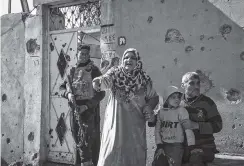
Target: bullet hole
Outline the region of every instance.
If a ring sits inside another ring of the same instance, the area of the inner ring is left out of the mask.
[[[63,43],[65,44],[62,44],[63,49],[67,44],[68,43]]]
[[[60,151],[59,153],[60,157],[62,155]]]
[[[19,146],[16,147],[19,148]]]
[[[200,38],[201,41],[204,39],[205,35],[201,35]]]
[[[8,95],[4,94],[2,96],[2,102],[5,102],[7,100],[7,96]]]
[[[53,136],[49,136],[52,138],[53,138]]]
[[[162,69],[165,69],[165,66],[162,66]]]
[[[172,42],[179,43],[185,43],[185,41],[179,30],[175,29],[168,29],[165,36],[165,43],[174,43]]]
[[[239,104],[242,100],[242,96],[240,91],[236,89],[232,88],[230,90],[226,91],[225,92],[225,99],[231,103],[229,104]]]
[[[240,128],[242,125],[243,124],[239,124]]]
[[[55,37],[54,40],[57,40],[57,37]]]
[[[164,3],[165,1],[166,0],[161,0],[161,3]]]
[[[175,57],[174,60],[175,65],[177,65],[178,61],[177,57],[176,59]]]
[[[232,126],[232,129],[235,129],[236,127],[234,123]]]
[[[212,36],[207,39],[209,40],[213,40],[215,38]]]
[[[62,20],[59,20],[59,23],[62,24]]]
[[[155,146],[153,146],[152,149],[155,149]]]
[[[22,153],[25,154],[25,152]]]
[[[243,143],[238,147],[243,148]]]
[[[35,153],[32,158],[32,160],[34,160],[39,156],[37,155],[39,154]]]
[[[17,64],[17,62],[14,63]]]
[[[7,144],[10,144],[11,141],[10,138],[7,138],[6,140]]]
[[[149,16],[147,22],[150,24],[152,22],[153,18],[152,16]]]
[[[16,127],[18,124],[15,124]]]
[[[28,136],[28,140],[31,141],[35,140],[34,139],[34,132],[30,132]]]
[[[57,93],[56,91],[54,95],[58,95],[58,91]]]
[[[53,51],[54,50],[54,46],[53,43],[50,43],[50,50]]]
[[[66,61],[70,61],[71,60],[70,56],[66,54],[65,57]]]
[[[202,0],[202,3],[206,2],[204,1],[206,0]]]
[[[49,144],[47,144],[47,148],[49,148]]]
[[[17,98],[20,99],[20,96]]]
[[[2,134],[2,137],[4,137],[4,134]]]
[[[40,45],[38,45],[36,41],[38,40],[36,39],[29,39],[26,44],[26,48],[28,53],[30,54],[34,54],[36,50],[37,51],[40,50]]]
[[[72,48],[70,48],[70,51],[72,51]]]
[[[53,130],[54,129],[50,129],[49,132],[50,136],[52,134]]]
[[[29,165],[25,165],[28,166],[34,166],[31,164],[27,164]]]
[[[193,18],[196,18],[197,16],[197,14],[193,14]]]
[[[13,153],[15,151],[12,150],[9,152]]]
[[[228,34],[232,31],[232,29],[231,25],[225,24],[223,25],[219,28],[219,32],[220,32],[222,36]]]
[[[209,11],[207,10],[209,9],[205,9],[205,12]]]
[[[191,46],[187,46],[185,49],[186,54],[187,53],[191,53],[189,52],[193,51],[193,47]]]
[[[52,143],[52,147],[55,147],[54,143],[53,145]]]
[[[244,50],[240,55],[240,58],[243,62],[244,60]]]
[[[204,51],[205,49],[205,47],[201,47],[201,51]]]
[[[213,80],[210,79],[210,76],[211,72],[204,72],[200,70],[196,70],[196,73],[198,73],[200,78],[201,86],[201,93],[205,93],[212,89],[214,87]]]

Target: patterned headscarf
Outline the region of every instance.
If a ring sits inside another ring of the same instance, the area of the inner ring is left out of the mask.
[[[140,57],[139,54],[136,49],[132,48],[128,48],[130,49],[125,50],[124,54],[123,54],[120,66],[114,68],[108,72],[108,76],[109,74],[112,78],[113,82],[113,86],[112,88],[113,92],[116,92],[118,90],[122,91],[128,97],[133,94],[134,94],[139,90],[144,87],[146,91],[146,85],[147,87],[148,83],[152,84],[151,79],[142,68],[142,62]],[[136,57],[137,61],[137,64],[133,71],[129,73],[124,68],[123,59],[124,61],[125,56],[128,52],[132,52]]]

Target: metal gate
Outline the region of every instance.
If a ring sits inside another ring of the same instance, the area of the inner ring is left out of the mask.
[[[67,69],[71,66],[75,65],[76,61],[77,48],[79,44],[89,44],[91,47],[91,58],[96,59],[95,62],[98,66],[101,55],[100,50],[100,44],[99,40],[100,36],[100,21],[98,17],[100,14],[100,1],[93,1],[88,3],[68,4],[70,5],[50,7],[49,22],[49,60],[50,58],[49,67],[50,92],[49,99],[49,132],[50,140],[48,148],[48,160],[54,162],[72,164],[74,161],[74,142],[72,136],[70,125],[70,111],[67,100],[60,96],[59,87],[66,77]],[[74,15],[75,19],[72,19]]]

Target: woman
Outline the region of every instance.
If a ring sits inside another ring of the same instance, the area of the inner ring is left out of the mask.
[[[154,121],[154,117],[153,110],[156,106],[158,104],[159,98],[152,86],[152,80],[142,69],[142,63],[139,54],[136,49],[130,48],[124,52],[120,66],[110,69],[107,73],[102,76],[98,77],[93,80],[93,86],[97,91],[107,89],[111,90],[111,94],[109,98],[105,114],[101,145],[99,157],[98,166],[146,166],[146,154],[147,150],[146,137],[146,120],[150,121]]]

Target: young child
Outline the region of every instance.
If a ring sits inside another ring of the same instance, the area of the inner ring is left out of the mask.
[[[164,96],[165,101],[162,108],[158,111],[155,132],[155,140],[157,145],[157,149],[155,155],[153,165],[158,166],[172,165],[173,166],[181,166],[184,149],[183,150],[184,134],[186,134],[188,146],[195,145],[195,137],[193,131],[188,129],[184,130],[181,123],[189,119],[188,113],[186,109],[180,106],[181,100],[183,94],[179,91],[177,87],[170,86],[167,90]]]

